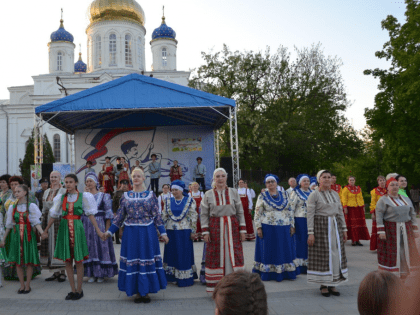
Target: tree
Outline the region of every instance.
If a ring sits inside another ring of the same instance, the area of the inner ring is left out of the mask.
[[[268,48],[265,52],[233,52],[225,45],[222,51],[215,53],[201,53],[205,63],[196,70],[189,86],[199,88],[211,93],[234,99],[237,105],[238,127],[241,165],[245,168],[281,170],[292,172],[315,172],[321,167],[330,167],[332,163],[358,154],[361,150],[362,143],[344,117],[344,112],[350,105],[344,90],[344,85],[339,69],[343,63],[337,58],[325,57],[320,44],[299,50],[295,48],[297,58],[293,62],[287,48],[281,47],[273,55]],[[230,153],[230,138],[227,124],[221,130],[221,149],[226,154]]]
[[[34,132],[33,130],[31,136],[28,140],[26,149],[24,159],[19,159],[19,164],[20,170],[22,177],[29,180],[31,175],[30,165],[34,165]],[[52,148],[46,134],[44,134],[43,141],[44,139],[43,148],[43,159],[44,163],[54,163],[55,161],[53,154]]]
[[[411,183],[418,184],[420,172],[420,143],[417,138],[420,128],[420,113],[419,109],[420,97],[420,5],[418,1],[406,0],[407,9],[405,13],[406,21],[402,26],[393,15],[389,15],[382,23],[382,28],[388,31],[390,39],[383,46],[383,50],[375,53],[378,58],[392,61],[389,70],[377,69],[363,71],[367,75],[371,75],[375,78],[379,78],[379,92],[375,97],[375,104],[373,109],[365,108],[365,115],[368,125],[373,129],[372,140],[383,143],[384,164],[387,170],[404,174]]]

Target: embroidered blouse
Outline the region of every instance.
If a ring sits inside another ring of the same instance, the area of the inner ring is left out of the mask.
[[[99,192],[92,196],[95,198],[97,205],[98,213],[95,215],[104,215],[105,220],[113,219],[114,217],[112,209],[112,200],[110,194],[106,193]]]
[[[213,189],[206,192],[200,206],[201,208],[201,220],[202,234],[204,235],[209,234],[209,225],[210,217],[218,217],[231,216],[236,215],[239,222],[240,228],[240,233],[246,233],[246,226],[243,208],[242,203],[238,194],[237,190],[232,188],[227,188],[219,192],[217,189]]]
[[[374,213],[375,211],[376,205],[380,198],[386,194],[387,194],[387,192],[386,188],[377,187],[371,191],[371,200],[370,209],[370,213]]]
[[[166,235],[164,224],[159,209],[157,199],[153,192],[148,190],[141,192],[135,192],[133,191],[125,192],[120,201],[120,206],[110,228],[109,227],[108,233],[112,234],[116,232],[123,224],[127,226],[148,226],[154,223],[154,224],[159,231],[161,235]]]
[[[407,222],[411,221],[413,230],[417,232],[418,230],[416,215],[413,204],[409,198],[399,195],[399,197],[392,197],[388,195],[380,198],[376,205],[376,219],[378,231],[378,234],[385,234],[385,230],[384,221],[393,222]]]
[[[314,190],[310,195],[307,202],[307,218],[308,234],[314,234],[314,218],[316,215],[332,217],[335,217],[337,221],[340,221],[344,232],[348,231],[347,230],[343,209],[338,193],[332,190],[330,191],[324,191]]]
[[[257,229],[262,227],[262,224],[280,226],[289,226],[294,227],[294,215],[287,192],[279,192],[277,197],[272,197],[268,190],[259,195],[256,205],[254,222]]]
[[[194,234],[196,231],[197,221],[198,215],[196,211],[196,204],[193,198],[189,197],[184,197],[181,201],[176,201],[173,197],[165,200],[164,208],[162,214],[162,219],[165,224],[166,230],[191,230]],[[181,202],[178,206],[177,202]]]
[[[343,205],[343,207],[355,207],[364,206],[364,201],[362,193],[360,186],[353,186],[347,185],[342,189],[341,198]]]
[[[83,192],[83,199],[82,201],[84,214],[87,216],[94,215],[98,213],[96,200],[92,194],[88,192]],[[54,203],[49,213],[50,217],[54,218],[58,218],[62,216],[62,194],[59,194],[53,199]],[[68,194],[67,201],[73,203],[71,202],[76,202],[79,194],[78,192],[76,193]]]
[[[294,189],[291,194],[290,197],[291,208],[294,213],[294,217],[301,217],[306,218],[307,216],[307,200],[312,191],[312,190],[305,191],[301,189]]]
[[[164,201],[168,198],[169,198],[173,197],[171,193],[167,193],[169,194],[160,194],[158,198],[159,213],[162,213],[162,201]]]
[[[36,204],[32,203],[30,203],[29,208],[29,220],[32,226],[35,226],[41,224],[40,218],[42,214],[40,210]],[[8,209],[6,223],[6,228],[8,229],[12,229],[15,225],[16,224],[14,221],[13,217],[14,205],[10,205]],[[21,213],[26,212],[27,208],[27,204],[25,203],[23,204],[18,204],[16,210]]]
[[[204,193],[200,191],[196,191],[198,192],[190,192],[187,194],[191,197],[196,197],[201,196],[199,197],[204,198]]]
[[[238,188],[238,193],[241,198],[247,196],[248,200],[248,206],[249,210],[251,210],[253,209],[253,205],[252,196],[250,190],[246,188]]]

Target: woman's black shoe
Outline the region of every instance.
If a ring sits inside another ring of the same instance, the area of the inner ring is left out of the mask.
[[[333,295],[334,296],[340,296],[340,292],[331,290],[336,287],[328,287],[328,289],[329,293]]]
[[[325,293],[322,292],[323,289],[328,289],[328,287],[326,286],[322,286],[320,287],[321,293],[324,297],[330,297],[330,293],[329,291]]]
[[[25,289],[21,290],[20,289],[16,292],[19,294],[24,294],[25,293]]]
[[[66,275],[64,274],[60,274],[58,277],[58,282],[64,282],[66,279]]]
[[[28,289],[30,290],[25,290],[24,289],[23,294],[27,294],[31,292],[31,288]]]
[[[84,296],[83,291],[79,293],[77,292],[74,294],[72,300],[78,300],[82,298]]]
[[[362,246],[364,245],[359,242],[356,242],[356,245],[358,246]]]
[[[134,303],[138,304],[143,302],[143,298],[141,297],[136,298],[134,299]]]
[[[143,303],[147,303],[146,304],[151,302],[151,300],[149,296],[143,296],[145,297],[141,297]]]
[[[358,245],[355,243],[350,244],[353,246],[354,246]]]
[[[66,300],[72,300],[74,295],[76,294],[74,292],[70,292],[70,294],[69,292],[65,299]]]

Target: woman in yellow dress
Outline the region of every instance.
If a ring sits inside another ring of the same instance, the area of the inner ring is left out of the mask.
[[[352,239],[352,246],[363,246],[360,242],[360,240],[370,240],[369,232],[366,225],[364,205],[364,201],[362,193],[360,186],[355,186],[356,178],[353,176],[348,176],[348,184],[342,190],[341,199],[346,217],[346,223],[348,230],[348,239]]]

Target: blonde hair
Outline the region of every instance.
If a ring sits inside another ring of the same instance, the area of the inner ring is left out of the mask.
[[[141,187],[143,187],[141,188],[146,190],[146,187],[144,182],[146,179],[146,177],[142,169],[136,167],[136,169],[135,167],[131,173],[131,177],[133,178],[134,173],[139,173],[142,178],[143,178],[143,182],[141,186]]]
[[[200,185],[196,182],[192,182],[188,185],[194,186],[192,185],[198,185],[198,186]]]

